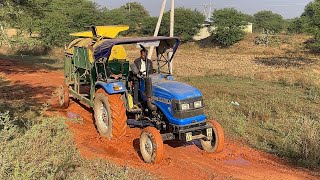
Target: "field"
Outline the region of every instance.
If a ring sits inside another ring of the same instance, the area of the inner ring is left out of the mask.
[[[0,118],[2,129],[0,135],[2,142],[0,149],[1,177],[6,178],[24,178],[37,177],[80,179],[94,178],[108,179],[139,178],[153,178],[157,176],[167,178],[240,179],[319,179],[320,167],[320,59],[318,55],[310,53],[304,48],[304,43],[309,37],[299,36],[279,38],[271,47],[253,45],[254,35],[228,49],[223,49],[206,46],[207,42],[183,44],[176,55],[174,62],[174,73],[178,79],[198,87],[203,93],[205,98],[206,112],[210,118],[216,119],[223,125],[227,137],[226,148],[221,154],[215,155],[204,153],[198,147],[196,142],[189,144],[165,144],[165,160],[161,164],[151,166],[144,164],[139,156],[137,145],[140,129],[132,129],[120,142],[108,141],[99,136],[92,122],[92,110],[77,102],[72,102],[70,108],[64,111],[57,108],[55,90],[63,82],[61,54],[62,50],[56,50],[48,56],[37,57],[33,56],[10,56],[3,52],[0,58],[1,89]],[[128,53],[131,60],[138,56],[138,49],[131,48]],[[40,153],[35,149],[44,148]],[[34,162],[42,162],[38,167]],[[67,119],[73,116],[77,119]],[[23,153],[23,149],[30,149]]]

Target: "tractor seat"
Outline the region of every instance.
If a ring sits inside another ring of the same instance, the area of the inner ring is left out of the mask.
[[[129,60],[128,62],[125,58],[124,60],[109,60],[108,62],[108,66],[112,74],[118,75],[122,74],[122,76],[127,77],[128,77],[129,73]]]

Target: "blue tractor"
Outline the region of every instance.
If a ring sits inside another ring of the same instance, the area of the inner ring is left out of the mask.
[[[175,81],[170,69],[170,63],[177,50],[180,43],[180,39],[175,37],[144,37],[142,38],[125,38],[105,39],[94,42],[89,46],[82,47],[77,45],[73,47],[73,54],[66,53],[65,66],[65,83],[61,88],[60,103],[61,107],[67,107],[69,103],[69,96],[82,101],[92,107],[94,111],[95,124],[99,133],[103,136],[109,138],[120,138],[126,133],[127,127],[141,128],[142,132],[140,136],[140,150],[143,160],[147,163],[156,163],[162,160],[164,153],[164,147],[163,142],[174,140],[179,140],[187,142],[198,140],[200,141],[203,149],[208,152],[218,152],[222,151],[224,144],[224,133],[222,128],[219,123],[213,120],[207,120],[204,110],[203,94],[196,88],[181,82]],[[138,69],[134,63],[130,65],[128,59],[110,58],[123,53],[123,45],[134,44],[144,49],[150,46],[156,46],[157,59],[152,62],[156,68],[152,70],[152,75],[149,69],[146,69],[146,73],[142,74]],[[140,81],[139,86],[139,106],[133,105],[133,87],[131,81],[132,77],[136,77]],[[167,56],[170,51],[173,56]]]

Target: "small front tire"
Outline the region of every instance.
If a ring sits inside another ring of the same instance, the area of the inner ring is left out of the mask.
[[[156,128],[152,127],[148,127],[144,129],[143,130],[140,136],[140,150],[143,160],[147,163],[151,163],[155,164],[161,162],[163,158],[164,152],[163,141],[162,137],[160,133]]]
[[[203,150],[204,150],[211,153],[218,153],[222,151],[224,147],[224,133],[223,129],[220,124],[217,121],[211,120],[206,122],[211,128],[212,126],[213,132],[213,136],[211,140],[206,140],[202,139],[200,140]]]

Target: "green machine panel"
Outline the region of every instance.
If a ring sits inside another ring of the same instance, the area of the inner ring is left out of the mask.
[[[88,53],[88,49],[83,47],[74,47],[74,63],[75,67],[82,68],[82,69],[91,70],[92,68],[92,66],[89,60]]]

